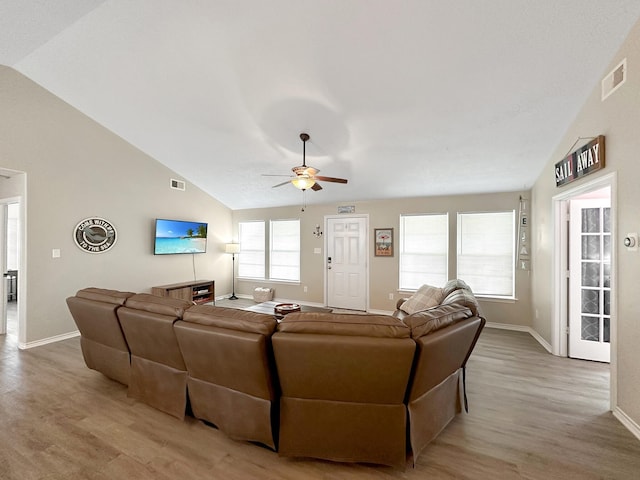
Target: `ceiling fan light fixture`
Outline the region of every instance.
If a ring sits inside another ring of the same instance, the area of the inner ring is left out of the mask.
[[[291,182],[295,187],[301,190],[305,190],[310,188],[316,183],[315,180],[307,175],[299,175],[292,179]]]

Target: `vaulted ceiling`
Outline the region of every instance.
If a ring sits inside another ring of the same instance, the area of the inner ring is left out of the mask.
[[[306,163],[320,169],[322,175],[349,178],[348,185],[322,183],[323,190],[306,194],[308,204],[353,202],[359,200],[520,190],[530,188],[593,88],[599,84],[622,41],[640,16],[639,0],[396,0],[55,0],[0,0],[0,63],[12,67],[233,209],[299,204],[302,193],[289,184],[274,189],[302,160],[301,132],[310,133]],[[283,174],[282,179],[261,174]],[[584,132],[585,137],[603,132]]]

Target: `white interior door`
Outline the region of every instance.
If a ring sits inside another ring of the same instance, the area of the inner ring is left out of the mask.
[[[570,205],[569,248],[569,349],[568,353],[569,357],[605,362],[610,362],[610,343],[611,321],[610,308],[612,295],[611,288],[611,218],[610,197],[593,199],[571,199]]]
[[[368,281],[367,258],[367,217],[340,217],[340,218],[327,218],[327,257],[326,261],[327,273],[327,306],[336,308],[366,311],[367,307],[367,291]]]

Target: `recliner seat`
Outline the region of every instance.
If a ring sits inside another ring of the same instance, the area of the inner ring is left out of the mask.
[[[130,351],[122,330],[116,311],[135,293],[90,287],[78,291],[76,295],[66,299],[69,310],[81,335],[81,349],[84,360],[88,368],[98,371],[110,378],[128,386],[130,375]]]
[[[186,311],[182,320],[177,322],[174,327],[188,373],[188,388],[192,411],[195,417],[212,423],[233,439],[259,442],[275,450],[276,446],[274,419],[277,420],[276,409],[277,392],[273,376],[273,362],[271,344],[271,337],[276,327],[276,320],[270,315],[208,305],[197,305]]]
[[[128,344],[131,351],[131,375],[128,394],[134,398],[180,419],[184,419],[187,403],[187,372],[174,330],[174,323],[183,317],[184,311],[193,304],[185,300],[146,294],[136,294],[126,300],[125,305],[118,310],[118,315]]]

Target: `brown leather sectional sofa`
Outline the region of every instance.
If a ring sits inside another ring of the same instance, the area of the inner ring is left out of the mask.
[[[310,457],[346,462],[363,462],[405,467],[409,454],[414,460],[467,403],[463,380],[465,366],[485,322],[474,305],[467,302],[442,305],[409,315],[399,310],[392,316],[355,314],[291,313],[278,323],[271,315],[208,305],[193,305],[183,300],[87,287],[66,301],[80,332],[82,350],[86,365],[128,386],[128,395],[181,419],[187,413],[216,426],[232,438],[263,443],[283,456]]]

